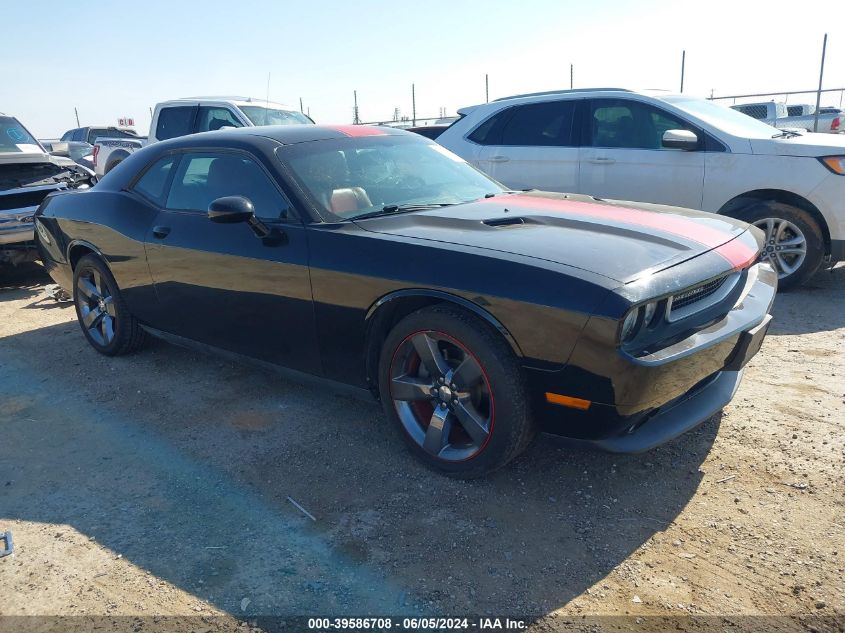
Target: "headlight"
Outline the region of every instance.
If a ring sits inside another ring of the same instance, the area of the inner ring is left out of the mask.
[[[839,175],[845,175],[845,156],[832,156],[819,158],[819,159],[825,166],[833,172]]]
[[[644,306],[643,326],[647,327],[650,325],[656,311],[657,306],[657,302],[650,302]]]
[[[625,341],[632,337],[638,318],[641,308],[635,308],[630,311],[623,322],[623,323],[620,335],[621,341]]]
[[[648,327],[654,318],[657,310],[658,302],[651,302],[631,309],[624,319],[620,333],[620,342],[626,342],[632,340],[639,332],[644,327]]]

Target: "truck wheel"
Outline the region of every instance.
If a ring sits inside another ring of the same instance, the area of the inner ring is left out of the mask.
[[[825,248],[822,232],[816,220],[806,211],[797,207],[776,201],[767,201],[754,204],[733,214],[737,218],[754,225],[765,233],[765,241],[761,258],[768,261],[778,274],[780,290],[788,290],[802,284],[818,270],[823,260]]]
[[[107,174],[118,165],[122,162],[122,158],[111,161],[111,162],[108,163],[104,171],[104,175]]]

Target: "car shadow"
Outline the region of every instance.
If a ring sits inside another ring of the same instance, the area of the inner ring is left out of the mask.
[[[44,285],[52,283],[49,276],[41,264],[23,264],[17,267],[5,266],[0,266],[0,301],[8,301],[25,299],[43,294]]]
[[[822,270],[800,287],[793,290],[778,293],[773,308],[773,320],[768,335],[791,335],[839,330],[845,326],[845,264],[835,268]]]
[[[272,615],[502,613],[545,614],[569,602],[606,576],[656,533],[666,529],[689,502],[703,477],[699,467],[711,448],[719,426],[719,417],[665,446],[643,455],[627,456],[563,448],[542,438],[514,463],[484,479],[463,482],[435,474],[413,459],[374,403],[338,395],[328,387],[301,384],[273,373],[156,342],[138,355],[106,359],[88,347],[78,329],[65,323],[3,338],[0,463],[0,521],[18,520],[68,525],[142,569],[237,616]],[[32,559],[42,554],[34,542],[28,546]]]

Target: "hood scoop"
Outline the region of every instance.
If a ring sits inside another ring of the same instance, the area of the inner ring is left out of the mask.
[[[507,217],[487,219],[482,221],[486,226],[497,228],[505,228],[521,226],[527,224],[531,221],[521,216],[515,216],[513,217]]]

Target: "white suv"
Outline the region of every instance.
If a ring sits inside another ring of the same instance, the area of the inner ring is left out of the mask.
[[[583,193],[598,197],[673,205],[726,214],[755,224],[766,232],[768,243],[764,254],[778,270],[782,289],[803,282],[818,269],[825,257],[834,262],[845,260],[845,137],[782,131],[711,101],[659,92],[637,92],[619,89],[561,91],[517,96],[459,110],[460,119],[436,139],[441,144],[511,188]]]

